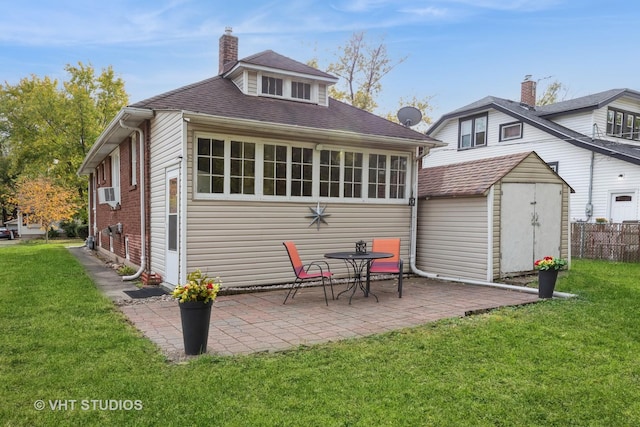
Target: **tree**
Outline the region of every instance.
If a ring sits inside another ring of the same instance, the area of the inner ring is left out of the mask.
[[[340,100],[367,111],[372,112],[377,106],[375,100],[382,88],[381,79],[407,58],[405,57],[393,63],[387,54],[386,46],[383,41],[379,44],[372,46],[366,43],[364,39],[364,32],[354,33],[345,46],[339,48],[340,54],[337,62],[330,64],[327,71],[341,78],[343,85],[342,89],[333,85],[330,89],[330,96],[335,99]]]
[[[567,91],[565,86],[561,83],[556,80],[549,84],[548,84],[545,90],[541,96],[536,100],[536,105],[540,106],[553,104],[559,101],[558,98],[560,91],[564,89],[564,93],[565,97]],[[564,95],[563,98],[560,101],[564,99]]]
[[[83,199],[87,180],[76,175],[78,169],[91,146],[109,122],[128,101],[123,80],[116,77],[111,67],[102,70],[101,75],[96,75],[93,66],[80,63],[76,66],[67,65],[65,69],[69,77],[62,85],[48,77],[40,78],[33,75],[29,78],[24,78],[16,85],[0,85],[0,142],[3,153],[10,161],[6,176],[32,176],[47,175],[59,183],[73,186]]]
[[[31,179],[23,177],[18,180],[12,201],[22,213],[28,214],[32,221],[40,223],[45,232],[46,240],[48,243],[48,232],[56,223],[67,220],[71,220],[79,209],[78,197],[74,191],[57,184],[50,178],[46,177],[42,177]]]

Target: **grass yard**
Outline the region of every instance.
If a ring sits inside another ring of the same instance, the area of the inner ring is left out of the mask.
[[[364,339],[301,348],[282,353],[235,357],[201,357],[182,365],[167,364],[152,343],[141,337],[109,300],[101,296],[76,260],[61,244],[19,244],[0,248],[0,319],[3,325],[0,346],[0,421],[2,425],[155,425],[277,426],[569,426],[640,426],[640,265],[575,260],[573,270],[559,279],[557,290],[579,294],[577,299],[546,301],[522,307],[497,310],[487,314],[460,319],[451,319]]]

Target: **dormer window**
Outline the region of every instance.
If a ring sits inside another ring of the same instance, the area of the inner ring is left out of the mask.
[[[262,93],[272,95],[279,96],[283,96],[283,80],[279,78],[272,77],[266,76],[262,76]]]
[[[292,81],[291,84],[291,97],[296,98],[310,100],[311,98],[311,84],[307,83]]]

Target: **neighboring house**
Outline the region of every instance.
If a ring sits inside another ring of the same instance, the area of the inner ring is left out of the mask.
[[[606,218],[609,222],[640,221],[640,92],[628,89],[614,89],[583,97],[544,106],[535,106],[536,83],[527,77],[521,87],[521,102],[489,96],[444,115],[429,128],[427,134],[446,143],[446,147],[432,150],[423,160],[423,167],[430,167],[514,153],[534,151],[575,190],[570,199],[570,221],[594,222],[596,218]]]
[[[96,249],[139,267],[138,273],[156,273],[168,286],[184,282],[187,272],[198,269],[220,278],[226,288],[292,282],[293,272],[282,241],[295,240],[304,260],[322,259],[325,252],[353,249],[356,241],[382,237],[401,237],[403,256],[409,257],[418,161],[415,153],[441,144],[428,136],[328,97],[328,87],[338,81],[335,77],[269,50],[238,60],[238,39],[228,31],[220,39],[219,75],[130,105],[122,109],[95,142],[78,172],[89,177],[90,237],[94,238]],[[342,264],[331,265],[338,271],[346,272]]]
[[[548,255],[570,259],[569,197],[571,189],[534,151],[514,154],[427,168],[420,170],[418,195],[417,266],[420,270],[449,278],[488,281],[527,273],[533,270],[534,261]]]

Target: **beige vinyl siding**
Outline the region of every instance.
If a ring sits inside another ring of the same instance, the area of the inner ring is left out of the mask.
[[[286,251],[282,243],[286,240],[293,240],[298,246],[303,262],[323,260],[326,252],[354,251],[356,241],[364,240],[370,249],[372,239],[378,237],[401,237],[401,250],[405,272],[409,272],[411,207],[404,203],[390,203],[388,199],[379,204],[371,201],[365,204],[345,201],[320,201],[320,207],[326,207],[327,224],[321,223],[319,231],[315,224],[310,226],[312,220],[309,216],[317,206],[317,200],[293,201],[210,200],[194,199],[192,148],[188,149],[186,182],[188,219],[186,225],[186,270],[190,271],[199,268],[211,275],[220,276],[224,287],[239,287],[291,283],[295,277]],[[346,277],[347,273],[344,262],[337,260],[327,260],[337,277]],[[190,125],[188,136],[188,146],[192,147],[194,134],[201,131],[211,131],[208,127]],[[410,158],[412,153],[404,153]]]
[[[248,72],[247,75],[247,89],[246,87],[247,92],[246,93],[250,95],[256,95],[258,94],[257,81],[257,72]]]
[[[416,266],[421,270],[431,273],[435,273],[447,277],[461,277],[486,281],[487,275],[488,229],[487,212],[487,197],[476,197],[420,200],[418,204],[418,229],[416,253]]]
[[[402,256],[405,260],[405,268],[408,272],[410,235],[410,207],[405,205],[364,206],[359,204],[321,203],[326,209],[328,224],[321,224],[319,231],[314,223],[311,227],[310,208],[317,206],[311,203],[226,201],[193,200],[189,197],[188,204],[189,217],[187,225],[187,271],[199,268],[211,275],[220,276],[224,287],[235,287],[289,283],[294,279],[292,268],[282,242],[288,240],[294,241],[298,247],[303,261],[324,260],[323,253],[355,250],[355,241],[364,240],[370,249],[372,237],[400,237],[402,241]],[[343,261],[327,260],[336,275],[344,277],[346,273]]]
[[[151,122],[150,171],[150,213],[150,237],[151,253],[149,257],[151,261],[151,270],[164,276],[165,272],[164,257],[166,233],[165,224],[165,209],[166,205],[165,174],[166,166],[175,165],[178,158],[182,154],[182,122],[180,112],[163,112],[159,111]]]
[[[238,73],[232,80],[235,85],[241,90],[245,93],[246,89],[244,86],[244,77],[245,77],[244,73]]]
[[[318,104],[320,105],[327,106],[328,104],[328,94],[327,85],[325,84],[319,83],[318,86]]]

